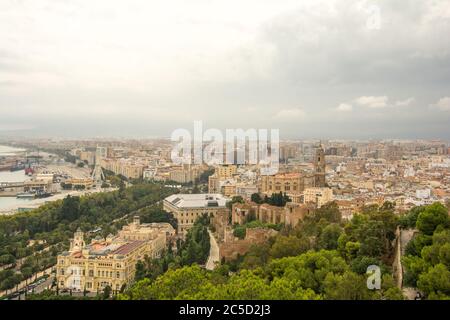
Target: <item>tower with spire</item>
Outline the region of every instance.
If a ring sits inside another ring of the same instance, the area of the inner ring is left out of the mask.
[[[316,150],[314,158],[314,186],[317,187],[325,187],[325,169],[326,165],[325,158],[325,153],[321,143],[320,143]]]
[[[84,236],[84,234],[80,228],[78,228],[74,235],[74,237],[70,242],[70,247],[69,251],[72,252],[81,251],[85,245]]]

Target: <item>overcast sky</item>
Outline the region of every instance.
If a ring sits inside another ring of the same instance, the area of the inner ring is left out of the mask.
[[[376,1],[286,0],[40,0],[0,0],[0,134],[76,137],[109,136],[169,136],[175,128],[192,129],[194,120],[202,120],[206,128],[279,128],[282,137],[314,138],[441,138],[450,141],[450,0],[382,0]]]

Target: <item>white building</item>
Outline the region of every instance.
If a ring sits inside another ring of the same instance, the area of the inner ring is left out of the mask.
[[[421,199],[427,199],[431,197],[431,190],[429,189],[418,189],[420,190],[416,190],[416,198]]]
[[[172,213],[178,222],[178,233],[184,237],[186,233],[192,226],[197,218],[205,214],[213,218],[218,211],[226,208],[226,204],[229,199],[220,194],[175,194],[164,199],[163,203],[163,207],[165,211]]]

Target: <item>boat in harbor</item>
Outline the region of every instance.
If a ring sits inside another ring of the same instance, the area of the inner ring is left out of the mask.
[[[26,192],[22,192],[24,193],[18,193],[16,196],[16,198],[21,199],[32,199],[36,198],[36,194],[34,193]]]
[[[24,170],[25,168],[25,164],[24,164],[20,162],[16,162],[16,164],[11,167],[10,170],[11,172]]]
[[[54,194],[47,192],[38,192],[35,194],[35,198],[46,198],[51,196]]]
[[[34,172],[34,169],[30,167],[29,167],[25,169],[25,174],[28,176],[32,176]]]

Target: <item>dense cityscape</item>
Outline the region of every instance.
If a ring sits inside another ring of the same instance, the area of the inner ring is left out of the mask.
[[[317,259],[309,255],[323,255],[325,259],[342,259],[342,271],[332,271],[335,290],[318,289],[309,285],[282,285],[287,299],[407,299],[446,297],[445,282],[434,288],[432,276],[438,271],[443,278],[449,273],[447,263],[450,193],[450,148],[448,142],[419,140],[353,141],[281,141],[279,152],[280,170],[272,175],[260,175],[259,165],[233,163],[214,165],[174,164],[170,156],[174,143],[168,139],[142,140],[26,140],[2,141],[4,151],[1,156],[2,178],[0,191],[2,244],[0,258],[2,295],[10,299],[96,299],[100,297],[120,299],[172,299],[195,293],[194,297],[202,299],[229,298],[275,298],[281,293],[270,287],[259,295],[252,292],[251,274],[262,265],[272,266],[290,257]],[[170,296],[164,295],[164,284],[157,285],[178,273],[180,277],[199,277],[208,282],[212,274],[225,278],[218,282],[232,283],[236,277],[250,277],[249,292],[236,296],[225,289],[217,293],[195,286]],[[364,287],[366,270],[369,265],[379,265],[383,271],[383,280],[390,286],[374,293]],[[427,226],[426,232],[419,224],[421,217]],[[17,199],[12,203],[1,204],[4,199]],[[16,181],[6,181],[13,172]],[[140,291],[142,286],[148,286],[148,291]],[[112,213],[107,210],[116,202]],[[417,259],[423,259],[419,269]],[[353,286],[344,291],[346,284]],[[356,280],[362,287],[354,286]]]
[[[130,316],[193,319],[257,318],[267,320],[331,313],[331,317],[397,317],[409,320],[421,310],[438,312],[450,302],[450,22],[450,0],[70,0],[0,0],[0,292],[1,316],[6,319],[6,308],[17,314],[86,317]]]

